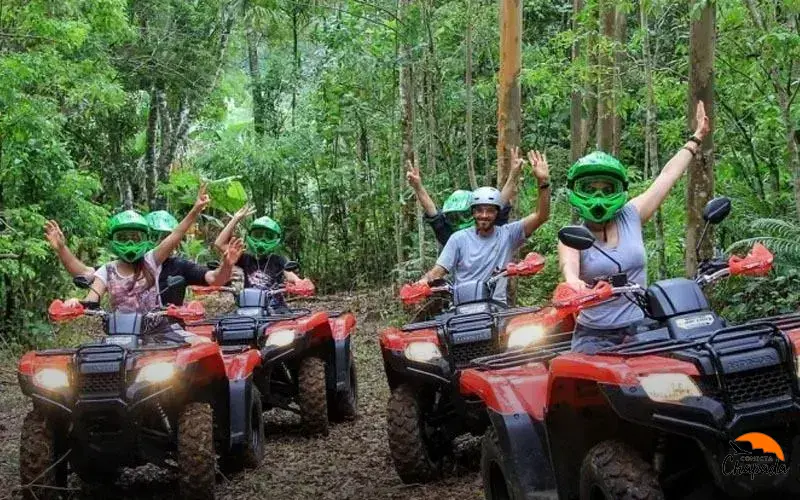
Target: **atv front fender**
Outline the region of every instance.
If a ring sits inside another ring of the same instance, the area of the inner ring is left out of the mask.
[[[252,374],[245,378],[229,381],[229,437],[228,450],[246,444],[248,438],[247,432],[250,428],[251,412],[250,412],[252,393]]]
[[[541,421],[534,419],[525,413],[504,414],[488,410],[489,420],[497,433],[507,481],[512,491],[512,498],[527,499],[537,499],[555,490],[556,486],[555,478],[546,445],[546,437],[544,425]]]

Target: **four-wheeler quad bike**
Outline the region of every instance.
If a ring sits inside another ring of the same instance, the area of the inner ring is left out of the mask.
[[[761,492],[792,492],[796,496],[800,487],[796,466],[800,455],[800,395],[797,372],[800,343],[800,314],[765,318],[730,327],[710,309],[701,287],[728,275],[765,275],[771,268],[772,254],[758,243],[746,258],[714,259],[701,263],[695,280],[679,278],[657,281],[644,290],[621,273],[605,278],[586,291],[573,291],[563,283],[556,291],[555,308],[571,312],[623,295],[638,304],[648,316],[635,333],[619,345],[604,348],[594,355],[571,353],[567,342],[479,359],[461,377],[462,391],[482,397],[492,424],[485,436],[482,453],[482,470],[486,499],[558,498],[562,499],[629,498],[645,499],[697,497],[700,484],[711,488],[699,492],[708,499],[716,490],[728,495],[748,497]],[[594,244],[593,235],[583,227],[563,228],[558,237],[568,246],[583,250]],[[719,223],[730,210],[730,201],[722,197],[711,201],[703,214],[708,223]],[[751,433],[768,436],[774,447],[758,445]],[[750,451],[738,439],[754,442]]]
[[[512,263],[487,281],[468,281],[451,286],[405,285],[399,294],[405,303],[418,301],[438,291],[444,291],[451,295],[453,306],[430,321],[407,324],[401,328],[388,328],[381,333],[380,341],[385,370],[391,391],[387,413],[388,438],[392,458],[398,475],[406,483],[430,481],[440,476],[444,459],[451,453],[453,439],[466,433],[481,435],[487,423],[484,410],[473,411],[477,398],[464,398],[459,392],[458,379],[462,369],[474,358],[521,347],[538,341],[545,333],[543,329],[528,323],[529,316],[536,308],[512,308],[491,299],[498,278],[505,276],[527,276],[539,272],[544,265],[544,258],[531,252],[518,264]]]
[[[238,292],[232,287],[193,287],[194,294],[206,294],[219,291],[230,292],[235,295],[237,307],[233,313],[204,321],[212,325],[211,338],[221,346],[231,384],[231,402],[243,408],[238,414],[245,416],[239,423],[242,432],[251,427],[255,416],[274,407],[288,410],[299,414],[306,434],[328,434],[329,421],[338,422],[357,418],[357,379],[351,335],[354,331],[356,323],[355,317],[350,311],[338,312],[313,311],[303,308],[271,307],[271,297],[286,294],[309,296],[314,294],[314,284],[308,279],[276,286],[272,289],[246,288]],[[296,269],[296,264],[290,261],[289,270]]]
[[[151,463],[163,465],[169,460],[177,461],[180,495],[184,498],[213,498],[216,470],[216,451],[226,452],[222,444],[228,440],[228,402],[225,369],[219,347],[212,342],[189,344],[179,326],[172,323],[167,318],[183,321],[203,317],[202,304],[197,302],[178,307],[173,305],[146,313],[107,312],[99,309],[99,303],[83,302],[77,307],[66,307],[61,300],[54,300],[49,307],[49,315],[52,321],[66,321],[85,315],[102,317],[106,336],[73,349],[54,349],[26,353],[18,363],[18,379],[23,393],[33,400],[33,408],[24,419],[20,443],[20,480],[27,498],[48,498],[58,491],[51,488],[65,486],[69,472],[75,472],[86,481],[113,482],[120,468]],[[170,277],[171,284],[183,281],[183,277]]]

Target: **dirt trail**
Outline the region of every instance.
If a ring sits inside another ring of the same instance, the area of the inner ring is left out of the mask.
[[[266,456],[260,467],[227,477],[219,477],[217,483],[217,497],[227,499],[258,498],[305,499],[393,499],[415,500],[476,499],[483,498],[478,470],[479,443],[477,439],[466,439],[458,446],[456,462],[443,480],[429,485],[404,485],[394,471],[386,441],[385,412],[389,391],[385,380],[377,337],[380,330],[386,323],[387,305],[392,303],[392,298],[384,294],[369,294],[320,298],[308,304],[312,308],[341,309],[348,306],[357,316],[358,326],[355,338],[355,353],[358,371],[360,416],[355,422],[333,425],[328,437],[311,439],[300,435],[299,417],[279,409],[266,413],[267,445]],[[18,484],[18,436],[23,417],[31,405],[21,394],[17,386],[14,361],[8,361],[0,366],[0,484],[4,485],[0,498],[7,498]],[[76,478],[69,484],[77,490],[69,493],[70,498],[171,498],[174,493],[169,473],[153,467],[147,467],[126,472],[112,491],[99,491],[82,487]]]

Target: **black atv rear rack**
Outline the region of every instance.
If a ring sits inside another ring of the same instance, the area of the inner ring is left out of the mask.
[[[531,363],[548,361],[570,350],[571,346],[571,338],[572,332],[552,334],[545,337],[549,344],[521,350],[508,352],[472,359],[470,367],[483,371],[494,370],[517,367]]]

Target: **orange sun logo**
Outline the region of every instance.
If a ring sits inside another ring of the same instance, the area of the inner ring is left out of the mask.
[[[751,432],[742,435],[735,439],[736,442],[747,442],[751,444],[753,450],[761,450],[765,453],[772,453],[781,461],[785,462],[784,452],[778,443],[772,438],[766,434],[755,432]]]

